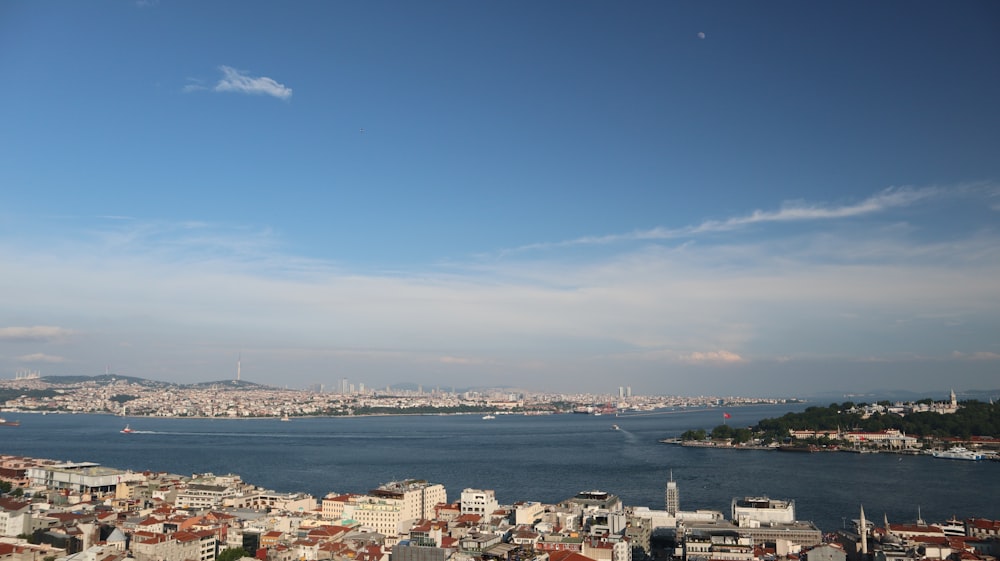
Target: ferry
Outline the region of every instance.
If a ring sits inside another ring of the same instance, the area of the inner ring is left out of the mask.
[[[496,419],[496,416],[491,414],[488,414],[484,416],[481,418],[484,420],[491,420]]]
[[[945,451],[935,451],[931,454],[936,458],[978,461],[983,459],[983,455],[979,453],[960,446],[955,446]]]

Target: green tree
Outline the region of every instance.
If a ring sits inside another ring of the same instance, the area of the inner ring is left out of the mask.
[[[711,432],[711,438],[714,440],[728,440],[733,438],[733,429],[729,425],[723,424],[715,427]]]
[[[681,435],[681,439],[685,441],[700,441],[705,440],[707,435],[705,430],[701,429],[691,430],[686,431]]]
[[[0,494],[3,494],[10,493],[12,488],[12,484],[8,481],[0,481]]]
[[[216,558],[216,561],[236,561],[243,557],[250,557],[249,553],[242,548],[226,548],[221,551]]]
[[[733,441],[737,444],[742,444],[750,441],[753,437],[752,431],[747,428],[737,428],[734,432]]]

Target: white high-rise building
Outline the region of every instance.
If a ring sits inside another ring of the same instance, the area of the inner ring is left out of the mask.
[[[667,482],[665,494],[665,509],[669,515],[676,516],[679,510],[679,494],[677,484],[673,479],[671,470],[669,482]]]

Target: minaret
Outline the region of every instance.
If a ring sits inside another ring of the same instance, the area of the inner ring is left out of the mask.
[[[864,512],[863,505],[861,505],[860,514],[859,533],[861,537],[861,554],[866,558],[868,553],[867,538],[868,531],[867,530],[867,523]]]
[[[957,409],[957,400],[956,395],[953,389],[951,389],[950,396],[950,400],[951,408],[953,409]]]
[[[665,509],[669,515],[676,516],[679,509],[679,495],[677,485],[673,478],[671,469],[670,474],[670,478],[666,485],[665,498]]]

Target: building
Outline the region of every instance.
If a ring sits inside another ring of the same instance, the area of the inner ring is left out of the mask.
[[[403,530],[404,522],[425,519],[434,519],[436,506],[447,502],[445,487],[439,484],[431,484],[422,480],[406,480],[384,484],[365,495],[346,495],[324,498],[322,506],[322,517],[330,519],[338,519],[353,520],[364,526],[387,536],[395,536]]]
[[[528,524],[530,525],[540,521],[545,512],[545,507],[542,503],[531,501],[519,502],[513,505],[513,513],[514,517],[513,522],[516,525]]]
[[[32,529],[30,509],[31,505],[31,501],[24,501],[10,497],[0,497],[0,536],[16,537],[23,534],[30,533]]]
[[[139,482],[146,478],[141,474],[112,468],[103,467],[96,463],[88,462],[74,463],[70,462],[41,466],[28,467],[27,476],[32,486],[45,487],[49,489],[70,491],[79,493],[104,494],[114,494],[118,483]]]
[[[468,488],[462,491],[460,502],[461,514],[476,514],[486,516],[491,514],[499,509],[499,504],[496,499],[494,490],[484,490]]]
[[[677,484],[674,480],[671,471],[669,480],[667,483],[665,493],[665,511],[672,516],[676,516],[679,510],[679,494]]]
[[[741,499],[732,499],[732,521],[740,527],[751,527],[774,523],[787,524],[795,522],[795,516],[794,501],[772,500],[767,497],[748,497]]]
[[[371,491],[371,496],[401,500],[401,511],[402,519],[407,520],[427,518],[433,518],[435,511],[435,506],[441,503],[447,503],[447,494],[443,485],[430,483],[424,480],[410,480],[386,483]]]
[[[622,510],[622,504],[620,498],[613,494],[597,490],[581,492],[564,502],[566,505],[575,505],[581,507],[584,511],[591,510],[616,511]]]

